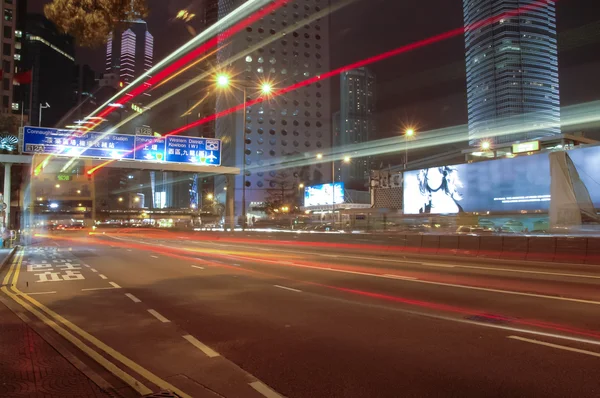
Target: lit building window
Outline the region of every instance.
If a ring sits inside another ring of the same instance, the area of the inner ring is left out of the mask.
[[[20,108],[19,103],[17,103],[13,102],[12,105],[12,110],[14,110],[18,111]]]

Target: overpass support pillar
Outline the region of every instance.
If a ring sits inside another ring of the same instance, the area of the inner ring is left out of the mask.
[[[224,229],[228,229],[233,232],[235,228],[235,210],[234,206],[235,188],[235,175],[226,175],[226,183],[227,191],[226,189],[225,218],[225,225]]]
[[[11,173],[12,163],[4,163],[4,203],[6,203],[5,215],[4,220],[4,224],[3,226],[10,229],[11,225],[11,212],[10,214],[11,206],[10,207],[11,199]]]

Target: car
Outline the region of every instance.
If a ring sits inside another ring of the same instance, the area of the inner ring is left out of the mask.
[[[489,234],[494,233],[494,230],[490,228],[483,227],[477,226],[459,226],[456,231],[457,234],[472,234],[476,235],[485,234]]]

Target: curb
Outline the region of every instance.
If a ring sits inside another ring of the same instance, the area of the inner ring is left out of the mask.
[[[121,398],[125,396],[118,392],[117,388],[111,384],[99,374],[74,355],[64,344],[59,338],[36,322],[37,318],[30,317],[24,312],[16,308],[17,304],[0,294],[0,303],[3,304],[54,349],[73,366],[109,396]],[[16,245],[0,265],[0,271],[3,271],[4,267],[9,264],[17,250],[21,247]]]

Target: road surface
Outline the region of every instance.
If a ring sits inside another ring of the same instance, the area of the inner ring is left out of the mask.
[[[371,242],[318,245],[326,240],[313,236],[314,243],[269,235],[170,232],[135,230],[111,230],[94,234],[67,232],[51,235],[37,246],[22,250],[2,275],[15,285],[12,294],[71,335],[75,339],[101,358],[88,362],[127,396],[170,389],[186,397],[411,397],[441,396],[600,397],[600,269],[596,266],[437,258],[383,251]]]

